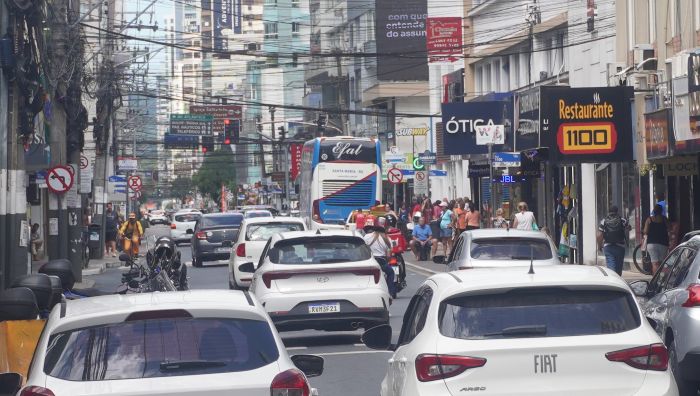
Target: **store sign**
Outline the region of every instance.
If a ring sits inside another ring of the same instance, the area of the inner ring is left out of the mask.
[[[442,103],[443,138],[444,154],[449,155],[478,154],[485,154],[489,151],[486,145],[477,145],[477,127],[484,126],[504,125],[504,145],[494,145],[494,151],[512,151],[512,101],[506,101],[480,101],[461,103]]]
[[[668,157],[671,153],[669,139],[671,135],[672,127],[671,113],[670,109],[664,109],[645,114],[645,143],[647,159],[655,159]]]
[[[291,172],[290,177],[294,182],[300,173],[301,169],[301,161],[303,146],[303,144],[292,144],[290,148],[291,154]]]
[[[426,136],[430,128],[426,127],[417,127],[413,128],[409,127],[407,128],[401,128],[396,131],[396,136]]]
[[[515,105],[514,125],[515,145],[515,150],[518,151],[535,148],[540,146],[540,88],[537,87],[523,92],[516,93],[514,97]]]
[[[483,164],[471,164],[470,162],[468,169],[468,177],[471,178],[490,177],[490,166]]]
[[[693,156],[676,156],[662,162],[665,176],[691,176],[698,175],[698,159]]]
[[[541,118],[541,134],[542,144],[551,148],[550,159],[556,163],[578,163],[625,162],[633,160],[633,137],[630,100],[633,94],[633,87],[574,88],[553,86],[542,86],[540,100]]]
[[[462,55],[463,50],[462,45],[462,21],[461,17],[433,17],[427,19],[427,49],[430,62],[453,62],[459,59]]]

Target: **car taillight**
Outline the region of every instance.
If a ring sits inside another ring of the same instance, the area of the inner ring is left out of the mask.
[[[426,382],[453,377],[458,375],[469,369],[481,367],[486,364],[486,359],[465,356],[441,355],[423,354],[416,357],[415,366],[418,380],[422,382]]]
[[[635,368],[644,370],[665,371],[668,367],[668,352],[664,345],[659,343],[611,352],[606,354],[606,358],[611,361],[625,363],[630,366]]]
[[[38,386],[29,386],[21,390],[20,396],[55,396],[53,392],[50,390],[46,388]]]
[[[171,229],[175,229],[177,228],[176,224],[172,223],[171,222],[170,227]]]
[[[700,307],[700,284],[692,284],[687,289],[689,294],[688,299],[681,305],[684,307]]]
[[[236,256],[239,257],[246,257],[246,253],[245,244],[243,243],[241,244],[239,244],[236,249]]]
[[[303,374],[298,369],[290,369],[275,376],[270,387],[271,396],[310,396],[310,388]]]
[[[323,224],[323,220],[321,219],[320,212],[320,208],[319,201],[317,200],[313,202],[312,209],[312,218],[315,222]]]
[[[200,240],[206,240],[207,238],[207,233],[202,231],[200,231],[196,233],[196,238]]]

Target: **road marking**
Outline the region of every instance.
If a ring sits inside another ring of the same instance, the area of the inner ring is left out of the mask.
[[[313,355],[320,356],[337,356],[348,355],[359,354],[380,353],[393,353],[393,351],[386,351],[368,350],[364,350],[362,351],[354,351],[336,352],[320,353],[316,353]]]

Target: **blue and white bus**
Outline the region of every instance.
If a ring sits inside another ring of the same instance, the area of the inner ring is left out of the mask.
[[[348,137],[329,137],[314,139],[305,143],[302,151],[300,191],[300,214],[306,221],[309,229],[335,229],[344,228],[345,221],[354,209],[368,209],[382,199],[381,149],[380,142],[376,139]]]

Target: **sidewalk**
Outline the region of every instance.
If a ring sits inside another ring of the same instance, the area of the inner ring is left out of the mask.
[[[96,284],[94,280],[87,278],[88,277],[101,274],[108,268],[117,268],[121,266],[121,262],[115,257],[106,257],[101,259],[90,259],[88,267],[82,270],[82,282],[76,282],[74,289],[78,290],[92,288]],[[46,260],[32,261],[32,273],[36,273],[41,266],[47,262]]]

